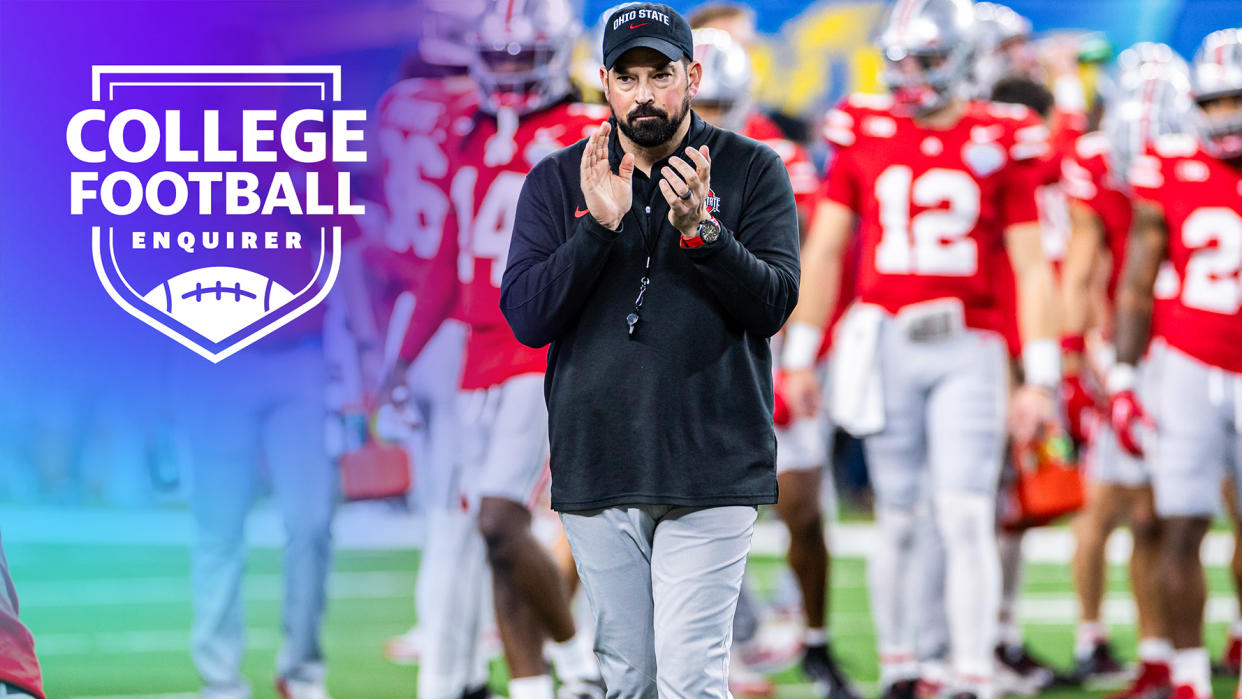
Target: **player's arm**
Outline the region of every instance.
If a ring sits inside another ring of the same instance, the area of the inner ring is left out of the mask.
[[[1054,346],[1054,356],[1059,355],[1056,340],[1058,335],[1057,294],[1051,265],[1044,253],[1041,228],[1038,222],[1011,224],[1005,231],[1006,250],[1014,272],[1018,298],[1019,327],[1024,347],[1024,371],[1027,383],[1054,387],[1059,380],[1059,361],[1054,361],[1049,365],[1031,361],[1027,355],[1032,344],[1039,348]]]
[[[417,299],[393,364],[388,372],[381,390],[381,400],[394,399],[393,391],[404,385],[408,369],[450,315],[457,301],[460,289],[457,272],[457,233],[455,224],[449,223],[445,228],[441,244],[426,271],[426,276],[418,286]],[[451,214],[445,219],[451,222],[457,219]]]
[[[785,391],[792,412],[799,417],[813,416],[819,410],[820,392],[814,372],[814,364],[826,324],[838,301],[844,255],[854,226],[854,212],[845,205],[823,197],[816,206],[801,256],[801,284],[798,302],[787,324],[781,366],[785,373]]]
[[[355,346],[365,400],[376,387],[380,379],[382,360],[382,343],[366,284],[367,272],[364,261],[363,248],[369,241],[358,239],[343,245],[339,278],[346,324]]]
[[[1097,213],[1082,201],[1070,200],[1069,207],[1071,230],[1061,270],[1062,351],[1063,377],[1061,397],[1069,434],[1077,443],[1085,443],[1089,437],[1087,416],[1095,410],[1096,402],[1081,376],[1084,367],[1085,335],[1098,304],[1107,303],[1098,292],[1100,278],[1099,269],[1104,257],[1100,254],[1105,236],[1101,220]]]
[[[1146,201],[1135,205],[1134,218],[1117,295],[1116,324],[1116,348],[1118,365],[1135,366],[1145,350],[1150,336],[1152,311],[1154,303],[1154,286],[1160,265],[1164,258],[1168,232],[1165,216],[1159,207]],[[1114,379],[1110,375],[1110,390],[1122,390],[1120,386],[1113,387]]]
[[[1063,351],[1063,370],[1066,375],[1079,375],[1083,362],[1083,337],[1088,327],[1093,294],[1093,286],[1098,276],[1097,272],[1104,241],[1103,226],[1097,213],[1081,201],[1071,201],[1069,208],[1071,226],[1070,235],[1061,269],[1061,300]]]
[[[1023,343],[1022,351],[1023,383],[1014,393],[1010,415],[1010,430],[1017,442],[1022,443],[1035,440],[1042,427],[1052,421],[1054,413],[1053,395],[1061,380],[1060,353],[1057,318],[1057,295],[1051,265],[1044,254],[1041,228],[1038,222],[1023,222],[1007,226],[1005,234],[1006,248],[1015,277],[1018,299],[1019,328]]]
[[[1136,366],[1150,338],[1155,281],[1166,251],[1168,228],[1162,209],[1151,203],[1139,202],[1135,207],[1131,233],[1126,245],[1126,258],[1117,294],[1116,341],[1117,362],[1110,370],[1107,383],[1110,396],[1110,419],[1119,442],[1127,452],[1139,457],[1143,456],[1143,449],[1134,431],[1135,424],[1150,421],[1135,395]]]

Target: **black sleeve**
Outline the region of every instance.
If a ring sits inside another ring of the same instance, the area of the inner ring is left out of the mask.
[[[800,272],[797,209],[787,171],[777,155],[766,147],[756,158],[746,186],[747,193],[736,232],[722,229],[720,237],[714,243],[684,250],[719,301],[749,332],[764,337],[770,337],[780,330],[796,305]]]
[[[501,284],[500,308],[519,342],[532,347],[541,347],[553,341],[576,320],[605,262],[608,252],[621,232],[605,228],[588,214],[578,218],[567,236],[562,235],[565,212],[549,206],[549,189],[560,185],[552,167],[537,167],[527,178],[520,194],[507,261]]]

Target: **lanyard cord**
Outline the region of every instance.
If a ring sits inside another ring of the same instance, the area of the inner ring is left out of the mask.
[[[638,294],[636,298],[632,312],[626,316],[627,334],[632,340],[635,336],[636,326],[641,319],[640,315],[646,291],[650,285],[651,268],[652,260],[655,254],[660,236],[661,226],[656,226],[653,235],[648,235],[650,226],[650,211],[655,192],[653,192],[644,208],[641,230],[643,241],[643,245],[647,253],[645,265]]]

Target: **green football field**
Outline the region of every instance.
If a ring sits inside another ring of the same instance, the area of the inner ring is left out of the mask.
[[[194,693],[198,685],[187,651],[191,610],[188,551],[182,547],[13,544],[6,547],[22,604],[22,617],[35,633],[50,698],[166,696]],[[324,636],[329,669],[329,689],[336,699],[379,699],[415,696],[416,668],[387,663],[380,651],[386,639],[407,629],[414,620],[412,597],[418,558],[414,551],[341,551],[336,555]],[[250,557],[246,587],[249,648],[244,670],[260,697],[275,697],[270,684],[279,641],[280,559],[276,549],[254,549]],[[1029,565],[1024,594],[1028,637],[1035,650],[1048,659],[1067,666],[1072,647],[1072,596],[1065,565]],[[868,687],[877,677],[861,559],[835,560],[833,574],[832,625],[837,651],[855,678]],[[750,563],[760,591],[774,584],[780,564],[775,557],[755,556]],[[811,697],[811,688],[792,671],[779,675],[780,697]],[[1211,569],[1209,577],[1213,602],[1227,602],[1232,593],[1224,569]],[[1134,627],[1121,623],[1113,625],[1114,642],[1121,656],[1133,657]],[[1124,607],[1126,594],[1123,570],[1113,568],[1109,599]],[[1224,636],[1223,619],[1216,619],[1208,628],[1209,647],[1218,655]],[[1076,690],[1051,691],[1050,696],[1104,696],[1107,690]],[[1215,683],[1216,697],[1232,697],[1235,681],[1223,678]],[[495,663],[492,689],[504,689],[503,666]]]

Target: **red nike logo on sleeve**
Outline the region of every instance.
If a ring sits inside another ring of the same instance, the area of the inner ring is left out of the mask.
[[[629,26],[630,29],[635,29],[639,27],[648,25],[651,22],[643,22],[645,23],[635,24],[631,23]]]
[[[580,218],[584,216],[589,213],[589,209],[577,209],[576,207],[575,214],[575,218]]]

